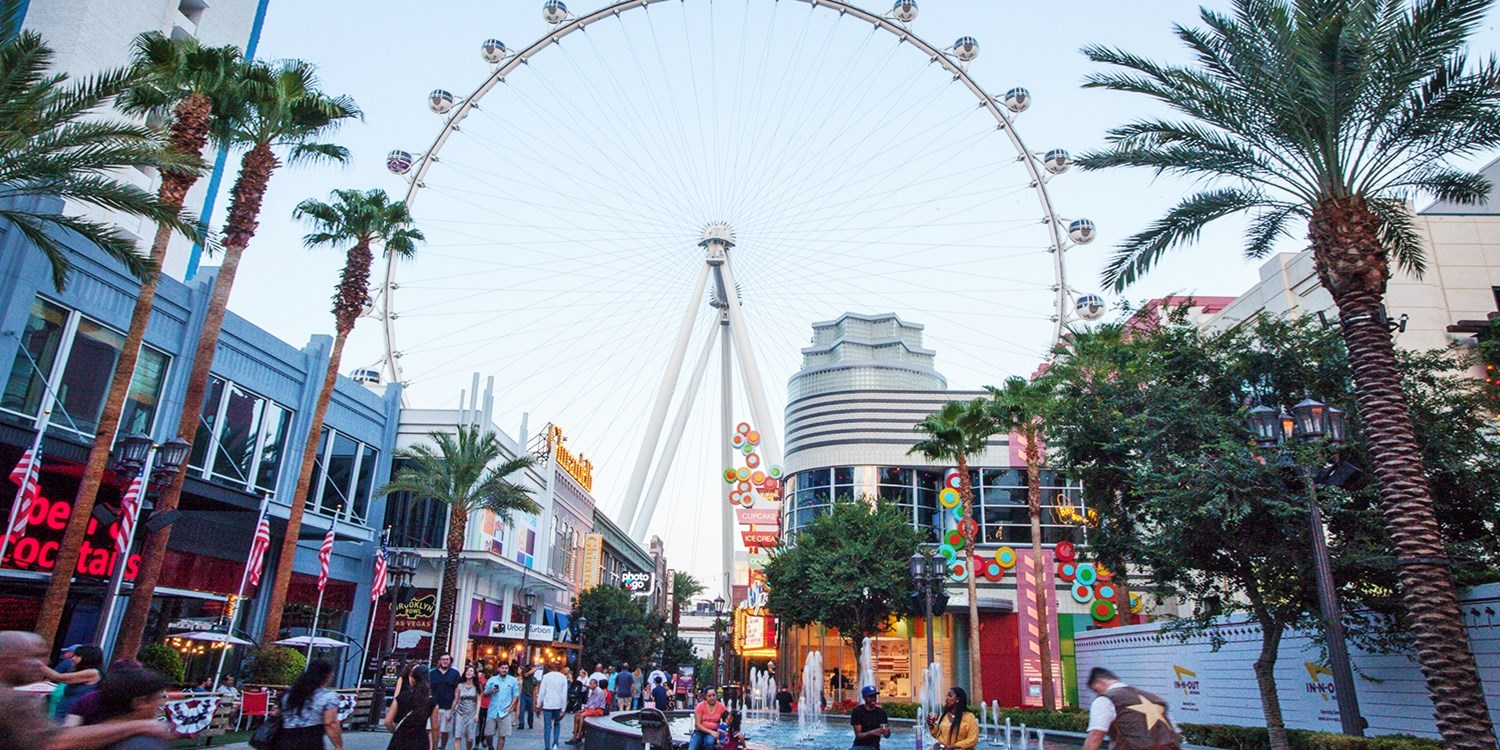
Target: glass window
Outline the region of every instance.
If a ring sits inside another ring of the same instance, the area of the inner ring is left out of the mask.
[[[205,458],[213,447],[213,436],[219,413],[226,384],[222,379],[211,376],[205,393],[198,426],[193,439],[193,446],[188,464],[194,468],[203,469],[206,465]]]
[[[37,416],[46,389],[45,381],[50,378],[62,343],[63,332],[67,322],[68,311],[41,298],[36,298],[33,303],[32,310],[24,331],[0,402],[0,408],[30,417]]]
[[[359,443],[348,437],[334,431],[332,447],[326,457],[323,488],[319,506],[322,513],[336,515],[347,509],[349,496],[355,468],[354,464],[359,452]]]
[[[279,475],[279,470],[291,423],[290,411],[276,404],[268,402],[260,423],[261,449],[255,483],[258,488],[272,493],[275,489]]]
[[[164,353],[144,346],[137,360],[130,387],[123,408],[118,434],[150,434],[159,405],[161,392],[165,382],[170,358]]]
[[[122,335],[85,318],[79,321],[57,391],[61,410],[55,411],[52,426],[91,435],[96,432],[100,414],[108,393],[111,379],[123,342]]]
[[[231,385],[224,405],[222,422],[218,427],[218,444],[213,465],[213,474],[236,484],[248,484],[256,469],[255,458],[256,445],[260,432],[260,420],[264,399],[236,385]]]
[[[353,518],[362,521],[366,518],[370,494],[373,488],[375,473],[378,461],[378,453],[373,446],[364,445],[358,471],[357,480],[352,497],[353,508],[352,513]]]

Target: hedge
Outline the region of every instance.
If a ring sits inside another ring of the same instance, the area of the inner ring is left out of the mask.
[[[289,648],[277,646],[271,646],[260,650],[251,666],[249,683],[260,685],[290,685],[306,668],[307,662],[302,652]]]
[[[164,644],[153,644],[143,648],[137,653],[136,658],[143,666],[160,674],[173,684],[181,684],[184,680],[184,665],[177,651]]]

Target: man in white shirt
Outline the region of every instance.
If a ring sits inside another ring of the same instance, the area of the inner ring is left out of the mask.
[[[1128,686],[1109,670],[1095,667],[1089,675],[1088,687],[1098,695],[1090,705],[1090,718],[1083,750],[1099,750],[1106,736],[1114,737],[1110,747],[1118,746],[1156,750],[1167,750],[1179,747],[1180,738],[1167,715],[1168,707],[1165,701],[1150,693]]]
[[[593,672],[586,679],[594,681],[601,687],[607,687],[608,679],[603,670],[603,664],[596,664]]]
[[[660,677],[660,684],[669,685],[669,679],[667,674],[658,664],[649,674],[646,679],[645,689],[649,691],[657,682]],[[658,707],[664,709],[664,707]]]
[[[567,705],[568,679],[555,668],[544,665],[545,672],[539,681],[535,703],[537,712],[543,716],[544,739],[543,750],[557,750],[560,740],[560,724],[563,712]]]

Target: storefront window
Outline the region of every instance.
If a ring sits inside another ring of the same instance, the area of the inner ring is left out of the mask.
[[[33,303],[32,310],[21,339],[0,404],[4,410],[28,417],[37,416],[46,389],[45,382],[51,377],[63,340],[63,334],[68,318],[68,311],[38,297]]]
[[[201,471],[206,465],[205,459],[213,448],[215,426],[218,422],[226,383],[221,379],[211,376],[206,390],[189,460],[190,467]]]
[[[257,488],[269,492],[273,492],[277,483],[281,461],[285,448],[291,421],[291,411],[273,403],[268,403],[264,415],[261,420],[261,448],[255,484]]]
[[[213,475],[234,484],[249,484],[255,467],[255,450],[260,431],[260,419],[265,399],[246,391],[238,385],[232,385],[229,390],[223,413],[223,419],[218,430],[219,442],[213,465]]]
[[[367,445],[363,447],[357,475],[357,479],[352,498],[353,504],[352,513],[353,517],[362,521],[367,517],[369,498],[373,487],[378,454],[374,447]]]
[[[290,410],[237,384],[212,376],[207,388],[189,464],[200,476],[206,475],[212,481],[247,491],[274,492],[291,421]]]
[[[318,513],[358,523],[365,523],[369,497],[373,487],[373,473],[378,461],[378,451],[346,435],[325,427],[319,445],[318,458],[315,463],[311,486],[317,489],[316,502],[309,503]],[[364,469],[367,464],[370,472],[367,476]]]
[[[122,413],[118,433],[123,435],[138,434],[150,434],[159,405],[161,391],[165,383],[170,358],[166,354],[150,348],[143,348],[139,355]]]
[[[51,422],[56,427],[89,435],[96,432],[101,411],[107,396],[114,368],[123,344],[123,336],[87,319],[80,319],[57,391],[62,417]]]
[[[339,515],[348,507],[348,499],[351,495],[351,485],[354,474],[355,463],[359,454],[359,443],[340,433],[333,432],[334,437],[331,451],[325,458],[324,484],[319,506],[324,514]]]

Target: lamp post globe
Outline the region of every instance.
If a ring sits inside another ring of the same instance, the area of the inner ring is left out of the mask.
[[[1294,422],[1294,434],[1298,439],[1306,441],[1324,438],[1326,408],[1324,404],[1311,398],[1306,398],[1291,408]]]

